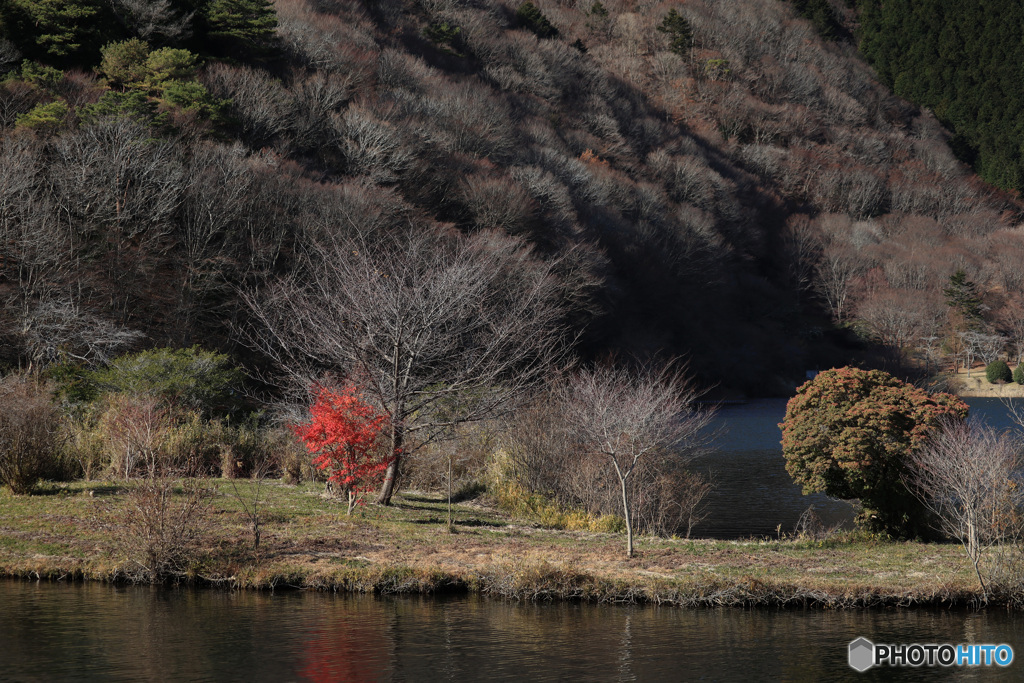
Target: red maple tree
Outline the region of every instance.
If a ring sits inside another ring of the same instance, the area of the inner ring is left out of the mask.
[[[323,471],[329,472],[328,480],[346,493],[349,502],[348,515],[359,500],[359,493],[378,486],[380,477],[393,459],[393,454],[382,455],[381,433],[387,418],[362,399],[357,387],[350,385],[337,392],[321,386],[317,389],[315,401],[310,410],[311,418],[309,423],[290,426],[292,430],[302,441],[313,456],[313,464]]]

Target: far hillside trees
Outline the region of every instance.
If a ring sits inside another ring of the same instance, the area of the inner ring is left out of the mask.
[[[1024,114],[1019,66],[1024,60],[1024,7],[1014,0],[999,0],[983,3],[959,3],[942,0],[925,0],[912,4],[874,0],[863,0],[859,5],[861,51],[878,72],[880,78],[899,95],[923,107],[930,107],[941,121],[951,127],[955,135],[951,146],[987,181],[1004,188],[1021,190],[1024,185],[1024,161],[1021,154]]]

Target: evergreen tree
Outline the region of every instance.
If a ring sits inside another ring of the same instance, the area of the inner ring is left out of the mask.
[[[810,21],[821,36],[827,40],[836,40],[842,29],[828,0],[791,0],[800,16]]]
[[[1019,67],[1024,61],[1024,5],[1014,0],[993,0],[983,3],[942,0],[919,0],[913,3],[859,0],[860,49],[882,78],[898,95],[933,110],[936,116],[955,132],[951,145],[958,156],[989,182],[1005,188],[1024,190],[1024,88]],[[810,8],[813,0],[793,0]]]
[[[0,3],[0,15],[8,36],[26,56],[48,62],[53,61],[63,65],[76,55],[98,47],[97,41],[100,27],[104,24],[102,8],[98,0],[8,0]]]
[[[821,492],[836,498],[858,498],[864,507],[857,521],[870,530],[902,538],[911,538],[929,533],[929,521],[925,507],[905,486],[910,456],[934,434],[942,420],[966,419],[968,406],[956,396],[941,393],[930,395],[881,371],[846,367],[822,372],[797,390],[797,395],[788,402],[782,429],[782,443],[787,471],[806,493]]]
[[[983,305],[975,283],[968,279],[963,269],[958,269],[950,278],[949,285],[943,289],[947,304],[961,319],[967,328],[972,329],[979,327],[983,320]]]
[[[220,40],[249,49],[258,49],[266,47],[273,38],[277,25],[277,18],[273,4],[268,0],[212,0],[202,9],[207,26],[207,34],[210,39]]]
[[[533,3],[528,0],[520,5],[516,12],[516,17],[520,25],[530,30],[540,38],[553,38],[559,35],[558,29],[543,15],[538,7]]]
[[[1008,383],[1013,380],[1012,374],[1007,364],[1001,360],[995,360],[986,367],[986,378],[989,383]]]
[[[670,42],[669,51],[684,57],[689,51],[692,45],[692,29],[688,21],[678,13],[676,9],[671,9],[663,19],[657,30],[668,35]]]
[[[111,88],[126,89],[141,84],[145,79],[148,69],[146,65],[146,60],[150,51],[148,45],[140,39],[134,38],[129,40],[105,45],[101,51],[102,57],[98,71],[104,77]]]

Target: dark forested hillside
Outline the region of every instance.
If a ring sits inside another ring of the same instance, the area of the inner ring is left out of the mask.
[[[924,0],[912,3],[864,0],[860,3],[861,49],[886,84],[898,95],[928,108],[957,133],[952,143],[959,155],[973,165],[985,180],[1008,189],[1024,190],[1024,85],[1021,80],[1024,63],[1024,6],[1013,0],[981,2],[958,2],[954,0]]]
[[[308,246],[354,235],[366,240],[405,228],[440,233],[500,231],[533,245],[533,259],[556,260],[581,354],[661,352],[688,356],[702,380],[758,392],[782,391],[809,367],[848,362],[872,348],[884,351],[875,359],[901,368],[910,353],[939,352],[941,338],[956,336],[942,292],[957,269],[986,297],[982,330],[1024,340],[1024,253],[1017,202],[980,182],[953,154],[938,120],[890,94],[843,36],[851,17],[845,6],[763,0],[665,2],[446,0],[367,2],[353,0],[80,0],[0,0],[0,261],[0,318],[7,364],[74,358],[95,363],[130,347],[200,343],[244,354],[236,334],[249,314],[240,297],[302,266]]]

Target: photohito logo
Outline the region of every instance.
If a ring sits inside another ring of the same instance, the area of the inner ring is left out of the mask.
[[[865,638],[861,637],[849,643],[848,661],[850,666],[858,672],[862,672],[874,666],[886,664],[890,666],[944,666],[1007,666],[1012,663],[1014,655],[1012,647],[1005,644],[994,645],[988,644],[969,645],[933,644],[875,644]]]

